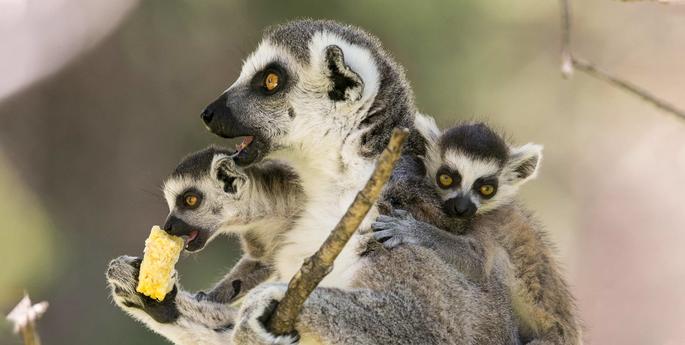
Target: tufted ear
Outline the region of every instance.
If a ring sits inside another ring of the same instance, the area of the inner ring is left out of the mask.
[[[247,176],[236,165],[232,157],[221,155],[216,161],[214,174],[213,175],[222,186],[225,193],[234,194],[244,186],[247,180]]]
[[[542,157],[542,151],[543,147],[540,145],[530,143],[522,146],[511,148],[511,152],[505,170],[508,178],[515,184],[522,184],[527,181],[536,177],[537,173]]]
[[[329,98],[334,101],[345,101],[352,102],[357,101],[361,98],[364,84],[360,76],[352,70],[349,66],[345,64],[343,51],[339,46],[333,45],[328,45],[325,50],[325,56],[327,76],[330,80],[330,86],[328,94]]]

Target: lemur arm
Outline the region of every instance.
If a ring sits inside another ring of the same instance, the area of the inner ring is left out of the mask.
[[[430,224],[415,219],[407,211],[399,210],[394,210],[391,216],[381,215],[371,226],[374,231],[373,237],[387,248],[393,248],[401,244],[412,244],[421,246],[435,251],[437,255],[449,265],[461,272],[469,279],[478,283],[482,282],[485,276],[485,250],[479,241],[469,236],[454,234]]]
[[[205,300],[218,303],[230,303],[243,297],[246,293],[259,284],[267,280],[273,273],[273,269],[267,264],[263,262],[244,255],[225,277],[218,282],[211,290],[206,293],[199,291],[196,297],[201,300]]]
[[[128,256],[122,256],[110,262],[107,272],[107,279],[112,291],[112,297],[117,306],[138,321],[144,324],[150,329],[166,338],[177,345],[220,345],[231,344],[231,337],[237,312],[236,308],[227,304],[215,303],[207,301],[197,301],[193,295],[175,286],[161,303],[148,297],[136,292],[137,281],[140,259]]]

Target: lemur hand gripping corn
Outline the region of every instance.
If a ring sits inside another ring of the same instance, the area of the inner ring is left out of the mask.
[[[172,278],[174,271],[174,267],[178,260],[184,245],[184,241],[182,238],[168,234],[158,226],[154,226],[145,242],[144,256],[140,267],[139,280],[137,288],[138,292],[155,299],[159,301],[163,300],[168,292],[173,288],[174,282]]]

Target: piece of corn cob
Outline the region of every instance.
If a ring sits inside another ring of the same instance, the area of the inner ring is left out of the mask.
[[[184,240],[182,238],[168,234],[157,226],[153,226],[150,234],[145,243],[144,257],[140,266],[139,281],[136,291],[159,301],[164,299],[166,294],[173,288],[174,282],[172,278],[174,271],[174,267],[178,260],[184,244]]]

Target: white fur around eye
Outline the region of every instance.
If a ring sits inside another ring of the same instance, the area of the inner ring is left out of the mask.
[[[261,71],[268,65],[274,62],[278,61],[286,65],[290,70],[294,70],[294,72],[299,72],[297,60],[292,56],[288,50],[284,48],[267,41],[262,41],[257,48],[244,62],[240,75],[233,85],[249,82],[256,73]]]
[[[446,150],[442,163],[455,170],[458,171],[461,176],[461,186],[462,190],[470,190],[477,179],[498,174],[500,171],[500,167],[497,161],[493,160],[486,160],[474,159],[466,155],[459,151],[453,150]]]

